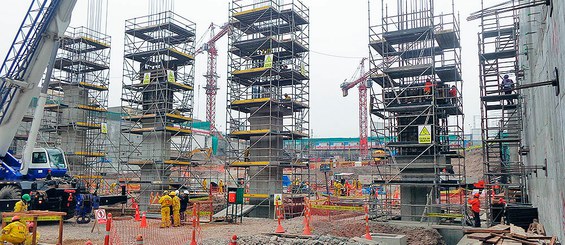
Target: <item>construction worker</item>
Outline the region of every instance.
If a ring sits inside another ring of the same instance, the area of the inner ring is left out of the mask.
[[[16,245],[20,245],[24,243],[26,239],[27,231],[28,229],[25,223],[21,221],[19,216],[17,215],[13,217],[12,216],[11,223],[6,226],[2,229],[2,234],[0,238],[1,243],[8,242]]]
[[[206,190],[208,189],[208,184],[206,179],[203,179],[202,184],[203,189]]]
[[[345,182],[346,196],[350,196],[352,188],[352,185],[348,182],[350,181],[347,181]]]
[[[480,201],[479,196],[480,198],[480,192],[479,194],[478,192],[473,195],[473,198],[468,201],[468,204],[471,205],[471,211],[473,212],[474,222],[474,227],[479,227],[481,226],[480,221]]]
[[[181,217],[184,221],[186,215],[186,213],[185,215],[188,206],[189,200],[189,192],[188,190],[184,190],[183,193],[180,198],[180,211]]]
[[[430,78],[426,79],[426,81],[424,85],[424,94],[426,95],[430,95],[432,90],[433,85],[430,79],[428,79]]]
[[[219,182],[218,187],[219,185],[219,193],[223,193],[224,191],[224,184],[223,180],[220,179]]]
[[[510,76],[508,75],[504,75],[504,78],[500,86],[501,86],[501,90],[503,91],[505,95],[509,95],[512,94],[512,90],[514,89],[514,81],[508,77]],[[507,104],[514,104],[513,99],[509,99],[511,98],[507,99]]]
[[[16,203],[14,207],[14,211],[12,212],[26,212],[28,209],[28,204],[31,200],[31,198],[29,194],[24,194],[23,196],[22,194],[21,200]]]
[[[335,191],[334,192],[336,196],[340,196],[342,195],[342,191],[343,185],[338,181],[336,181],[334,187],[335,187]]]
[[[180,225],[180,216],[181,200],[177,195],[177,191],[171,191],[169,194],[172,199],[173,220],[173,227],[179,227]]]
[[[34,243],[32,243],[33,239],[33,233],[34,223],[30,223],[27,225],[28,229],[28,233],[25,240],[25,245],[34,245]],[[39,231],[36,230],[36,235],[35,244],[37,244],[39,243],[40,235]]]
[[[158,201],[161,206],[161,214],[162,218],[160,228],[170,227],[171,223],[170,216],[170,208],[172,205],[172,198],[169,196],[167,191],[164,191],[163,195]]]
[[[452,85],[449,91],[449,95],[451,98],[451,102],[454,106],[456,104],[457,90],[456,86],[454,85]]]
[[[286,92],[284,95],[284,100],[290,101],[291,99],[291,98]]]

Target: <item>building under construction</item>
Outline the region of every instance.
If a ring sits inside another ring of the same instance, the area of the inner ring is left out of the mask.
[[[65,153],[71,174],[79,178],[83,178],[93,189],[112,167],[105,161],[107,154],[107,135],[106,113],[108,105],[109,68],[110,58],[110,36],[85,27],[68,28],[64,38],[60,42],[59,50],[53,66],[53,75],[49,84],[48,97],[39,136],[38,143],[47,147],[60,147]]]
[[[300,171],[308,166],[306,146],[296,139],[308,138],[309,132],[309,9],[299,0],[284,1],[266,0],[257,1],[245,0],[233,0],[230,7],[230,22],[234,28],[229,37],[227,107],[227,134],[238,141],[232,145],[228,161],[229,166],[228,179],[246,188],[246,197],[250,198],[249,204],[258,205],[251,215],[266,217],[274,215],[273,194],[280,194],[284,193],[282,182],[284,170],[295,172],[295,178],[301,178]]]
[[[454,13],[454,0],[448,8],[436,9],[436,0],[420,0],[416,1],[398,0],[393,6],[389,6],[382,1],[370,1],[370,48],[370,68],[373,72],[370,79],[379,86],[372,87],[370,110],[374,121],[383,121],[372,125],[383,125],[372,129],[379,139],[388,139],[379,143],[386,151],[391,158],[379,166],[379,175],[376,181],[384,190],[373,206],[380,217],[387,219],[399,216],[404,220],[435,221],[442,219],[462,218],[465,211],[465,192],[455,195],[446,195],[458,190],[465,180],[462,92],[462,86],[459,19]]]
[[[150,15],[127,20],[125,27],[125,46],[122,91],[122,123],[121,128],[123,136],[120,141],[121,163],[121,170],[125,172],[131,170],[136,173],[141,185],[140,202],[143,206],[148,203],[151,192],[169,189],[171,185],[176,189],[188,182],[190,163],[193,104],[194,64],[194,43],[196,27],[194,23],[170,11]]]

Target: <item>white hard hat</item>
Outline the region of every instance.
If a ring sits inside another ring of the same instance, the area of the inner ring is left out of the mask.
[[[179,190],[175,190],[175,194],[178,195],[179,194]]]
[[[185,194],[189,194],[189,191],[188,190],[184,190],[183,194],[184,193]]]

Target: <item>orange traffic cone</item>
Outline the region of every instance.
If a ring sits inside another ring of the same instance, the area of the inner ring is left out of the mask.
[[[230,240],[229,245],[237,245],[237,235],[234,234]]]
[[[285,233],[285,229],[282,227],[281,222],[281,218],[280,211],[278,205],[276,207],[277,211],[278,221],[278,225],[275,231],[275,233]]]
[[[146,212],[144,212],[142,216],[141,223],[140,227],[143,228],[147,228]]]
[[[135,221],[139,221],[141,220],[140,215],[139,207],[137,206],[136,205],[135,214]]]
[[[305,215],[304,220],[305,225],[303,231],[303,235],[312,235],[311,230],[309,223],[308,217],[306,216]]]
[[[197,245],[196,238],[196,231],[194,228],[192,231],[192,236],[191,240],[190,245]]]
[[[89,240],[84,244],[87,245],[93,245],[93,243]]]

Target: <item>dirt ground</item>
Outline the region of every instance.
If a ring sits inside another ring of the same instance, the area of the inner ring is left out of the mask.
[[[149,229],[141,230],[138,222],[130,221],[117,221],[114,225],[120,225],[119,234],[112,233],[121,238],[121,244],[131,244],[136,234],[143,232],[146,236],[145,244],[163,244],[166,240],[168,245],[185,244],[190,241],[192,228],[188,225],[177,228],[158,229],[159,220],[149,220]],[[206,240],[214,241],[223,240],[227,244],[231,236],[235,234],[239,236],[249,236],[274,232],[277,226],[277,220],[254,218],[244,218],[243,224],[214,223],[201,225],[201,231],[198,236],[198,241],[204,241],[206,245]],[[341,237],[358,237],[364,235],[364,222],[360,216],[349,219],[329,222],[321,218],[314,220],[311,225],[313,235],[329,235]],[[432,229],[402,226],[371,222],[371,232],[398,234],[407,235],[409,244],[443,244],[441,237],[437,231]],[[92,224],[79,225],[66,221],[64,229],[64,245],[82,245],[89,240],[96,244],[103,244],[104,230],[101,226],[99,234],[96,229],[91,233]],[[40,224],[39,229],[42,243],[55,244],[57,236],[57,224]],[[283,220],[282,224],[288,234],[302,234],[303,226],[303,217],[298,217],[287,220]],[[171,240],[173,236],[181,239]]]

